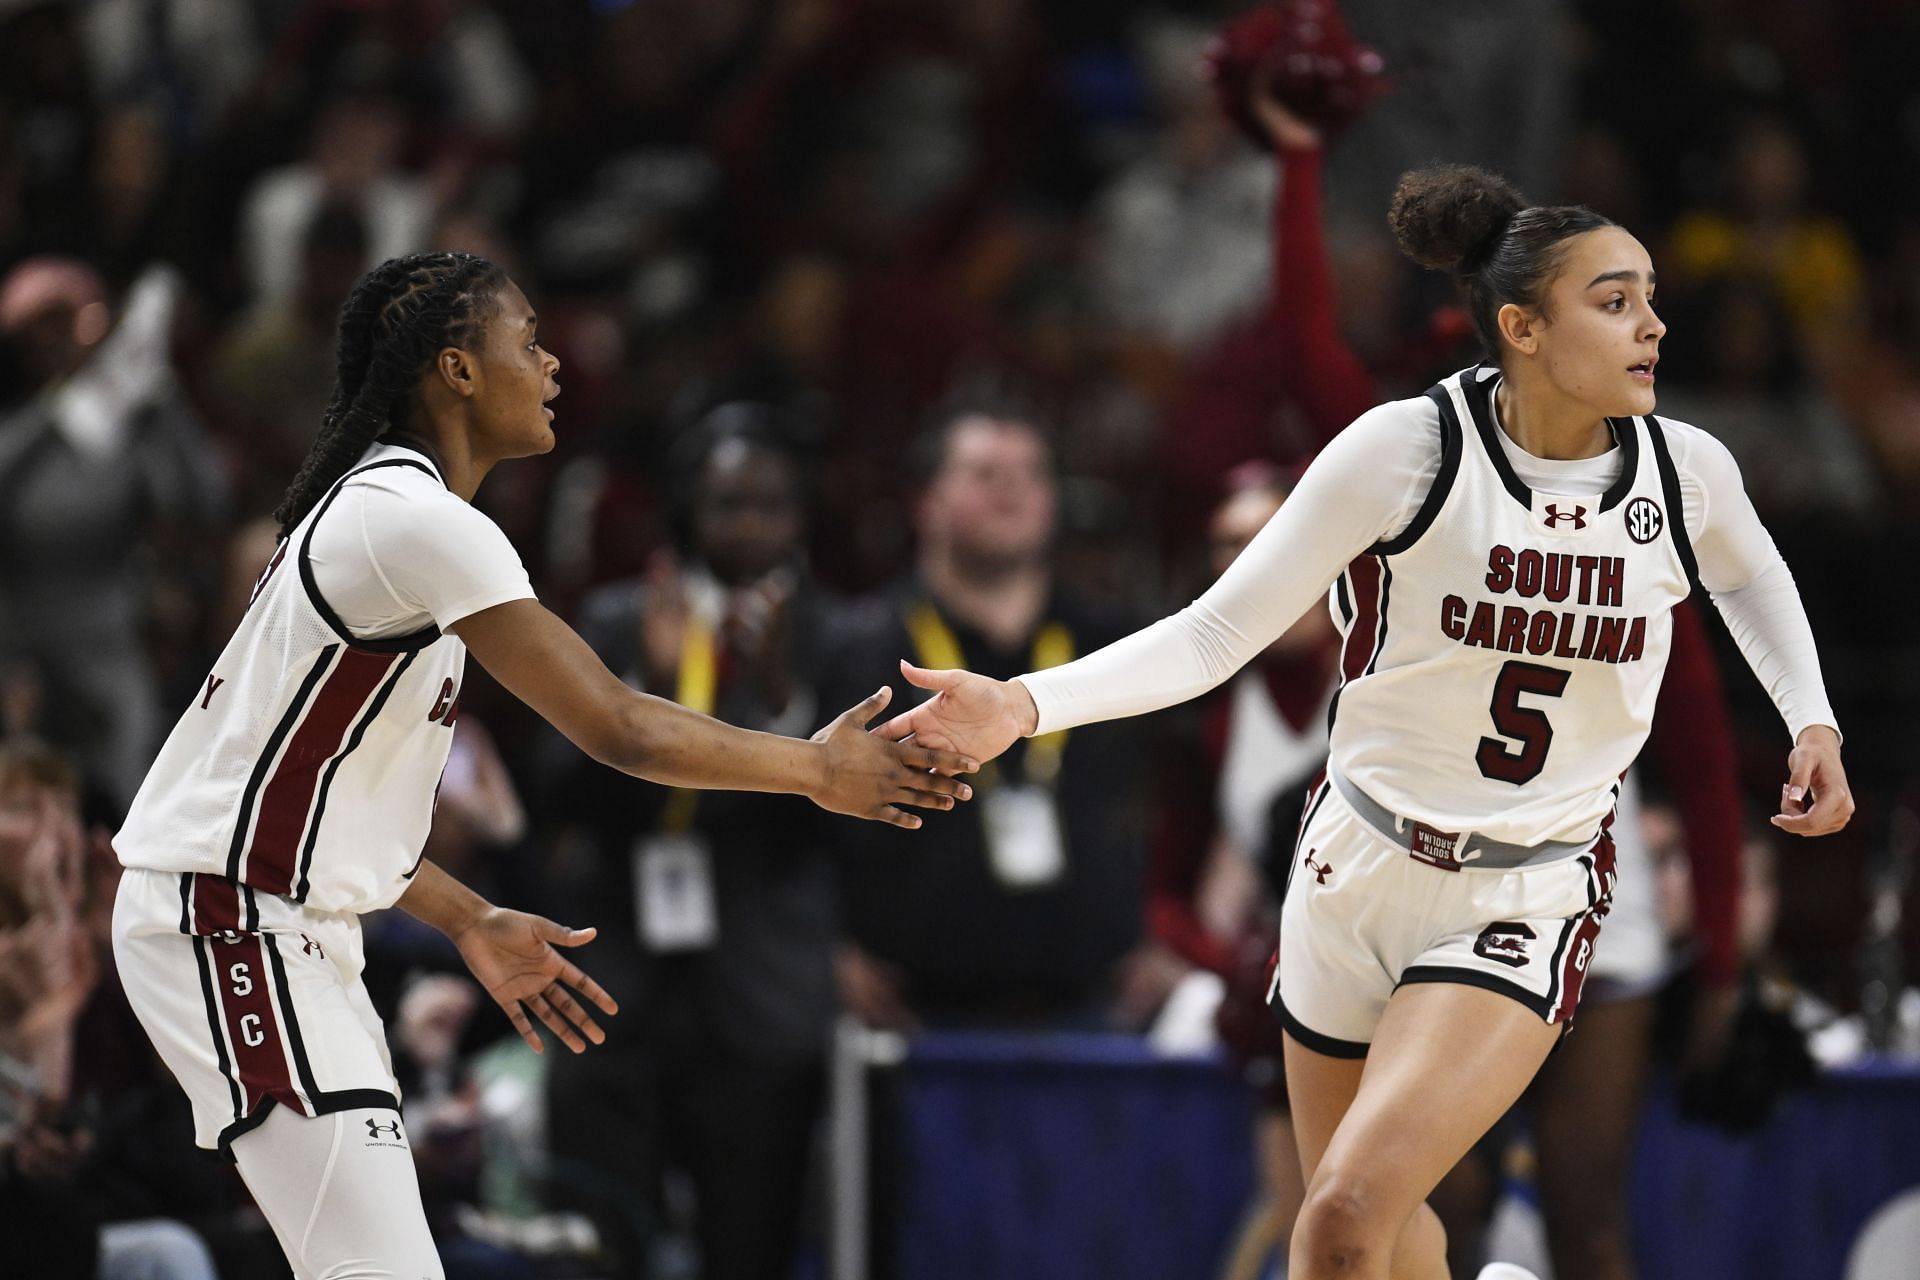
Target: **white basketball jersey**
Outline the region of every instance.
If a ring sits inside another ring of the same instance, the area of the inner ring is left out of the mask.
[[[308,556],[313,530],[345,486],[383,467],[414,467],[440,479],[423,460],[393,455],[352,469],[292,530],[264,569],[246,613],[197,697],[171,732],[113,843],[125,866],[213,875],[325,911],[360,912],[388,905],[402,894],[422,855],[441,774],[449,752],[464,664],[465,645],[433,627],[389,640],[355,639],[319,592]]]
[[[1672,607],[1687,595],[1695,575],[1677,478],[1661,424],[1654,418],[1609,420],[1624,466],[1607,492],[1573,497],[1533,493],[1515,474],[1498,437],[1492,401],[1499,371],[1484,366],[1455,375],[1406,405],[1409,430],[1435,431],[1441,443],[1441,465],[1431,490],[1406,529],[1355,559],[1333,588],[1333,611],[1344,637],[1341,689],[1336,698],[1330,738],[1331,765],[1379,804],[1428,826],[1522,845],[1592,839],[1612,810],[1616,785],[1646,740],[1669,648]]]

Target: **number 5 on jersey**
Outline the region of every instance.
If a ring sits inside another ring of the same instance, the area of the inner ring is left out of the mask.
[[[1517,751],[1499,738],[1482,736],[1475,758],[1483,776],[1519,786],[1540,775],[1553,739],[1553,727],[1543,709],[1520,704],[1520,696],[1561,697],[1572,673],[1568,670],[1520,661],[1507,661],[1496,680],[1489,706],[1495,730],[1503,737],[1520,743]]]

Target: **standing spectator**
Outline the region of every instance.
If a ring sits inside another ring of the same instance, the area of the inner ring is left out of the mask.
[[[834,1010],[832,878],[804,802],[794,797],[676,791],[609,774],[567,748],[552,775],[548,802],[590,854],[569,888],[604,921],[598,960],[609,989],[631,1014],[609,1034],[604,1054],[551,1063],[549,1080],[550,1144],[566,1199],[597,1218],[621,1276],[651,1275],[634,1208],[653,1223],[677,1225],[668,1185],[678,1174],[691,1182],[693,1227],[705,1280],[777,1280],[794,1264],[804,1174],[823,1095],[825,1057]],[[798,736],[807,733],[817,705],[808,681],[817,655],[820,602],[800,571],[806,528],[803,468],[767,409],[736,403],[712,411],[678,447],[682,562],[663,552],[643,576],[602,587],[584,603],[579,630],[608,666],[635,687],[748,727]]]
[[[194,535],[218,516],[223,502],[205,435],[173,381],[167,350],[178,279],[161,268],[142,276],[116,317],[97,273],[76,260],[38,257],[20,265],[0,283],[0,331],[19,351],[33,391],[28,401],[0,417],[0,660],[8,669],[10,728],[36,731],[68,750],[122,802],[132,796],[159,742],[160,676],[149,657],[149,644],[187,626],[174,604],[196,598],[203,541]]]
[[[971,808],[929,816],[912,847],[849,829],[837,830],[848,943],[841,956],[842,991],[853,1013],[875,1025],[1137,1025],[1163,998],[1178,969],[1164,949],[1142,945],[1144,736],[1137,726],[1104,726],[1019,744],[993,773],[974,778],[978,800]],[[920,447],[924,488],[916,506],[917,570],[913,576],[852,612],[827,649],[834,665],[821,687],[833,697],[909,655],[918,663],[1008,673],[1057,665],[1105,644],[1123,632],[1126,622],[1090,607],[1055,578],[1050,558],[1059,500],[1049,446],[1036,425],[1015,406],[962,405],[946,413]]]
[[[295,293],[307,230],[322,207],[334,202],[357,208],[365,221],[373,262],[393,258],[424,248],[433,217],[433,201],[425,181],[401,168],[410,119],[398,99],[379,91],[358,90],[332,98],[322,109],[313,129],[308,159],[262,175],[245,198],[242,219],[242,244],[248,288],[255,303],[276,301]]]

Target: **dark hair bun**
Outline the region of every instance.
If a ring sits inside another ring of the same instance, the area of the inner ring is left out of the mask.
[[[1468,275],[1489,255],[1511,219],[1527,206],[1524,198],[1504,178],[1475,166],[1448,165],[1416,170],[1403,175],[1392,198],[1387,219],[1403,252],[1424,267]]]

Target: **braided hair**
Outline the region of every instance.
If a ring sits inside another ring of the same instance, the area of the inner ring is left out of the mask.
[[[506,279],[504,271],[487,259],[465,253],[427,253],[388,260],[359,279],[342,308],[338,324],[336,382],[314,444],[274,513],[283,538],[373,443],[389,431],[404,426],[411,396],[421,376],[445,346],[468,346],[484,331],[486,302]]]

